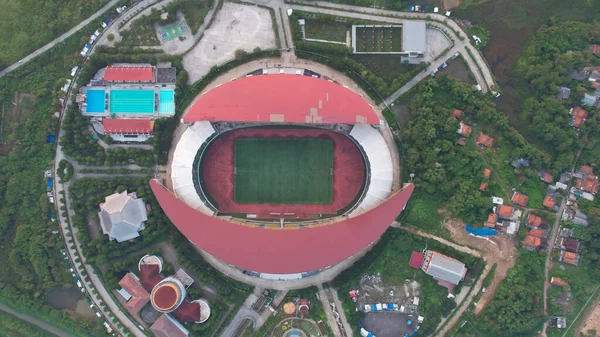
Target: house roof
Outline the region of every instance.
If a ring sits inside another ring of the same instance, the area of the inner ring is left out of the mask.
[[[150,179],[150,185],[153,192],[165,213],[184,236],[202,250],[225,262],[247,270],[276,274],[298,273],[318,270],[336,264],[361,251],[381,236],[403,209],[414,189],[414,184],[408,184],[376,207],[359,215],[326,225],[296,229],[268,229],[236,224],[219,218],[204,214],[188,205],[164,187],[155,179]],[[310,242],[310,249],[290,249],[290,242]],[[225,236],[227,242],[222,241]],[[264,75],[267,77],[276,75]]]
[[[529,214],[527,221],[527,226],[532,227],[539,227],[539,226],[542,222],[543,221],[541,217],[538,216],[533,214]]]
[[[479,189],[483,192],[484,191],[486,191],[488,184],[487,182],[482,182],[480,185]]]
[[[472,132],[472,131],[471,127],[461,121],[460,123],[459,121],[459,129],[456,131],[461,135],[466,137],[469,136]]]
[[[159,269],[159,265],[155,264],[142,264],[139,266],[140,276],[140,282],[143,287],[150,293],[155,286],[164,279],[160,276]]]
[[[462,113],[463,111],[459,109],[454,109],[452,113],[452,116],[455,118],[460,118],[462,117]]]
[[[424,254],[416,251],[413,251],[409,262],[409,266],[416,269],[420,269],[422,262],[424,258]]]
[[[526,207],[528,202],[528,196],[518,192],[514,192],[511,200],[514,203],[521,206]]]
[[[572,126],[579,128],[583,123],[588,116],[588,112],[585,110],[580,106],[574,106],[570,111],[570,115],[572,116],[572,120],[571,122]]]
[[[462,146],[466,146],[467,143],[466,142],[464,138],[460,138],[458,141],[458,144]]]
[[[562,251],[561,256],[562,262],[567,263],[573,265],[577,265],[579,261],[579,255],[576,253],[566,251]]]
[[[514,209],[513,207],[505,205],[501,205],[497,208],[497,212],[499,216],[507,218],[510,217],[512,217]]]
[[[542,243],[542,242],[541,238],[536,237],[528,235],[524,240],[523,243],[524,245],[532,247],[540,247]]]
[[[137,314],[148,302],[150,299],[150,294],[142,286],[137,279],[132,273],[129,272],[117,283],[132,296],[125,305],[125,308],[133,315]]]
[[[596,103],[597,99],[595,95],[587,93],[584,93],[584,96],[582,100],[580,101],[584,104],[586,104],[590,106],[594,106]]]
[[[570,95],[570,88],[566,87],[560,87],[558,93],[557,98],[560,99],[568,99]]]
[[[480,132],[476,140],[477,144],[483,145],[489,148],[491,148],[492,147],[495,140],[495,139],[481,132]]]
[[[548,195],[544,198],[543,202],[543,206],[548,208],[552,208],[556,205],[556,201],[552,196]]]
[[[488,216],[487,221],[485,224],[486,227],[494,227],[496,224],[498,215],[495,213],[490,213]]]
[[[143,200],[135,197],[134,193],[128,194],[126,190],[121,193],[115,193],[105,198],[105,202],[100,205],[99,219],[103,232],[113,238],[120,242],[126,241],[139,236],[139,232],[143,227],[144,223],[147,219],[146,209]]]
[[[590,46],[590,51],[597,56],[600,56],[600,45],[594,44]]]
[[[375,110],[357,93],[339,84],[320,78],[287,74],[275,74],[266,76],[254,76],[237,79],[226,83],[198,96],[185,112],[183,118],[184,122],[213,121],[261,122],[316,124],[380,124],[380,119]]]
[[[149,66],[109,66],[105,68],[103,79],[107,81],[152,81],[154,76],[154,68]]]
[[[543,171],[539,173],[539,175],[540,179],[544,181],[546,183],[550,184],[552,183],[554,179],[553,175],[552,175],[547,172]]]
[[[201,309],[199,303],[193,302],[184,301],[174,312],[173,310],[173,315],[181,322],[199,322],[201,319]]]
[[[485,178],[490,178],[492,171],[490,169],[486,168],[484,170],[484,174]]]
[[[460,261],[437,252],[428,252],[430,259],[424,271],[435,278],[449,282],[456,285],[462,280],[466,272],[465,265]]]
[[[102,124],[105,134],[152,134],[154,126],[154,121],[147,119],[103,119]]]
[[[557,277],[552,277],[550,283],[553,285],[561,287],[568,286],[568,283],[561,278]]]
[[[597,177],[592,174],[586,174],[585,179],[583,183],[582,189],[587,192],[591,193],[595,193],[598,191],[599,183]]]
[[[577,239],[571,238],[562,238],[561,241],[561,248],[567,251],[576,253],[578,252],[580,247],[580,243]]]
[[[156,337],[187,337],[189,333],[187,330],[167,314],[164,314],[160,316],[150,328]]]
[[[583,165],[580,170],[584,173],[586,174],[590,174],[593,173],[593,167],[589,165]]]
[[[545,236],[545,231],[541,229],[533,229],[527,234],[530,236],[541,238],[544,238]]]

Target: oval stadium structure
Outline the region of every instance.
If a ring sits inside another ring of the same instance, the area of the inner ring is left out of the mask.
[[[391,134],[377,112],[363,97],[350,89],[308,70],[300,69],[291,74],[270,74],[265,70],[258,70],[246,76],[217,86],[197,97],[184,113],[170,156],[169,170],[165,180],[152,179],[150,184],[163,210],[177,228],[201,251],[251,276],[277,280],[289,280],[310,277],[355,255],[370,246],[392,223],[405,206],[413,190],[412,183],[400,187],[398,158]]]

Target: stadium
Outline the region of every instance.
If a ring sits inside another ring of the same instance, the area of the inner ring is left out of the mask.
[[[204,254],[247,275],[273,280],[298,280],[316,275],[368,249],[392,223],[405,206],[413,190],[413,184],[400,184],[397,151],[390,131],[378,112],[363,95],[309,70],[292,68],[264,68],[205,90],[186,109],[174,137],[166,176],[151,180],[150,185],[163,210],[180,232]]]

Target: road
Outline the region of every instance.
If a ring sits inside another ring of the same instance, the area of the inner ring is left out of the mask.
[[[52,48],[58,44],[62,42],[74,34],[94,20],[101,16],[101,15],[119,2],[119,0],[112,0],[91,16],[80,23],[68,31],[44,46],[36,50],[30,54],[26,56],[16,63],[0,71],[0,77],[1,77],[14,70],[36,57],[41,54]],[[90,32],[90,36],[91,34],[94,32]]]
[[[331,306],[326,292],[323,288],[321,284],[318,284],[318,297],[324,309],[327,318],[327,322],[331,329],[334,337],[342,337],[342,334],[338,325]]]
[[[428,24],[434,27],[443,29],[448,36],[453,40],[454,46],[446,55],[450,56],[457,52],[461,53],[475,77],[477,82],[481,87],[483,92],[487,92],[488,90],[495,91],[495,84],[493,76],[481,54],[471,44],[467,35],[457,23],[443,15],[432,13],[398,12],[386,10],[362,7],[318,1],[305,1],[301,0],[294,3],[300,3],[303,5],[293,4],[288,4],[287,7],[294,9],[325,14],[349,17],[372,21],[402,24],[405,19],[396,16],[401,16],[407,18],[428,20]],[[408,83],[385,100],[385,103],[389,105],[404,93],[439,66],[442,60],[437,63],[433,63],[422,73],[417,76],[416,80]],[[280,1],[274,0],[262,0],[260,2],[270,6]]]
[[[38,327],[48,332],[60,337],[77,337],[60,329],[46,322],[36,318],[20,312],[16,311],[9,307],[4,304],[0,303],[0,310],[12,315],[20,319]]]

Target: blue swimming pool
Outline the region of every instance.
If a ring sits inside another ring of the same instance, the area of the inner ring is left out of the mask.
[[[110,90],[110,113],[148,114],[154,114],[154,90]]]
[[[105,109],[104,101],[105,97],[105,90],[99,89],[92,90],[86,90],[86,113],[104,113]]]
[[[171,115],[175,113],[174,94],[174,90],[160,90],[159,97],[159,114],[162,115]]]

